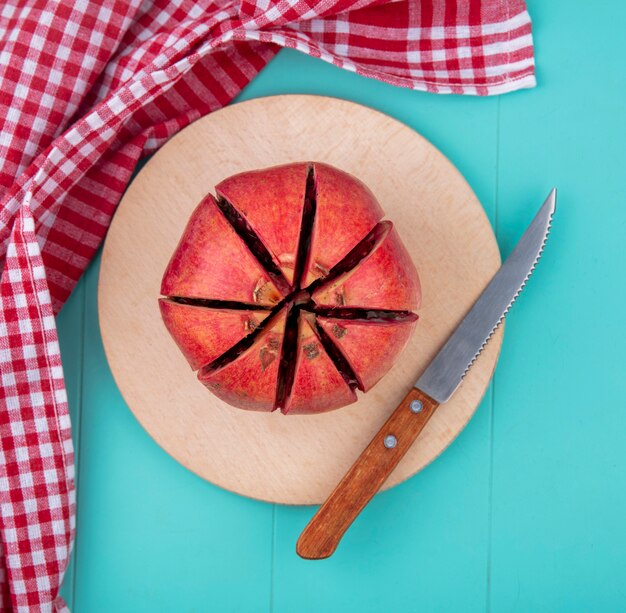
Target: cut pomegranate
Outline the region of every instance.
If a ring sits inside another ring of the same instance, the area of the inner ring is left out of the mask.
[[[159,305],[163,320],[168,330],[194,371],[222,355],[229,349],[259,327],[261,323],[268,315],[270,311],[235,309],[231,310],[193,306],[161,298]]]
[[[201,369],[198,374],[199,380],[217,396],[229,404],[250,410],[263,411],[272,411],[274,408],[280,359],[280,355],[286,315],[286,310],[282,309],[268,324],[259,328],[228,352],[226,359],[220,359]]]
[[[320,327],[326,334],[328,339],[338,348],[357,378],[361,390],[368,391],[386,374],[396,361],[396,357],[404,348],[408,342],[415,325],[415,321],[377,323],[342,320],[336,320],[319,316],[317,320]]]
[[[312,309],[315,314],[327,317],[338,319],[354,320],[364,322],[376,323],[395,322],[412,322],[417,321],[418,315],[409,311],[399,311],[375,309],[368,309],[349,307],[327,307],[314,305]]]
[[[271,411],[277,408],[287,414],[311,414],[335,409],[355,401],[357,388],[367,391],[389,370],[408,341],[418,317],[414,312],[421,300],[418,274],[390,221],[380,221],[383,213],[371,192],[354,177],[322,163],[300,163],[236,175],[217,185],[219,201],[208,195],[195,210],[163,277],[160,307],[166,327],[205,386],[226,402],[243,409]]]
[[[298,345],[300,309],[294,306],[289,312],[286,319],[285,330],[281,351],[275,404],[275,408],[283,410],[287,407],[287,401],[292,391],[296,370],[296,359],[298,351]]]
[[[307,284],[333,267],[363,239],[382,218],[384,214],[374,195],[364,184],[354,177],[327,164],[315,163],[314,168],[316,179],[316,198],[317,208],[311,243],[311,252]]]
[[[217,195],[229,202],[246,221],[262,243],[266,252],[271,254],[271,258],[280,268],[284,276],[290,284],[295,286],[293,277],[297,251],[307,183],[307,177],[312,166],[308,164],[294,164],[262,170],[242,173],[227,178],[216,186]]]
[[[319,337],[314,331],[306,314],[302,313],[299,319],[299,331],[297,353],[294,360],[295,368],[292,387],[286,403],[280,407],[284,414],[308,414],[329,411],[355,402],[357,398],[355,393],[356,381],[351,381],[352,386],[345,381],[352,375],[344,377],[331,357],[322,345]]]
[[[263,267],[278,289],[284,294],[288,293],[292,288],[279,267],[263,242],[254,231],[252,227],[248,222],[233,206],[229,201],[222,197],[216,201],[222,213],[245,244]]]
[[[379,223],[337,263],[332,267],[328,273],[312,282],[308,288],[310,293],[321,292],[326,288],[340,282],[343,277],[354,271],[358,265],[369,257],[383,242],[391,230],[393,226],[390,221],[384,221]]]
[[[312,235],[316,212],[317,205],[316,200],[316,190],[314,169],[311,165],[307,174],[305,195],[296,261],[295,265],[294,280],[294,287],[298,290],[302,288],[303,278],[310,265],[311,245]]]
[[[346,384],[353,390],[358,388],[363,389],[361,385],[360,380],[349,362],[327,332],[319,323],[317,319],[313,320],[315,332],[319,339],[325,351],[334,365],[337,371],[341,376]]]
[[[322,285],[318,290],[313,292],[313,300],[320,305],[353,307],[360,308],[364,305],[371,309],[380,309],[402,311],[412,311],[419,308],[421,295],[419,278],[410,258],[394,228],[368,253],[368,257],[362,259],[360,266],[349,266],[339,275],[328,275],[333,278]]]
[[[213,196],[208,195],[193,212],[177,248],[165,272],[161,287],[161,294],[165,296],[185,296],[201,298],[257,303],[271,307],[283,297],[270,279],[265,269],[252,254],[221,213]]]
[[[223,300],[217,300],[198,298],[175,296],[169,296],[168,301],[173,303],[191,306],[194,306],[213,309],[236,310],[242,310],[246,311],[255,310],[260,310],[267,311],[267,307],[257,304]]]
[[[266,334],[268,329],[274,329],[275,332],[280,334],[281,340],[284,329],[284,320],[286,316],[286,310],[282,302],[269,312],[269,314],[266,318],[259,322],[253,330],[239,341],[213,360],[202,367],[202,372],[209,373],[217,371],[233,362],[254,345],[257,340]],[[277,321],[280,325],[276,328]]]

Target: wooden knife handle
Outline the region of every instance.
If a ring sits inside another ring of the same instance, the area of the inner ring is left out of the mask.
[[[331,556],[345,532],[382,485],[414,442],[423,428],[439,405],[431,398],[416,388],[412,388],[346,474],[303,531],[297,543],[296,550],[299,556],[308,559],[322,559]]]

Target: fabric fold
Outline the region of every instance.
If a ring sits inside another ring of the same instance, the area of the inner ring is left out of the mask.
[[[75,525],[74,457],[66,392],[56,327],[44,266],[36,236],[34,219],[26,202],[15,221],[0,287],[0,370],[2,381],[0,392],[2,411],[0,416],[0,534],[2,541],[4,570],[9,590],[2,586],[0,610],[30,610],[31,594],[37,594],[37,602],[54,603],[71,551]]]

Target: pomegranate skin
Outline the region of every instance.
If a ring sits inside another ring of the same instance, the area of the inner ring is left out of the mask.
[[[159,305],[164,324],[203,385],[229,405],[247,410],[269,412],[277,409],[288,415],[313,415],[355,403],[358,389],[366,393],[391,369],[409,341],[415,327],[421,299],[420,279],[409,254],[372,192],[354,176],[322,162],[303,162],[235,174],[216,185],[216,197],[208,194],[194,211],[163,276]]]
[[[319,276],[321,272],[328,271],[365,237],[384,216],[382,209],[373,194],[366,185],[354,177],[327,164],[315,163],[314,168],[316,181],[317,207],[311,242],[311,252],[309,260],[309,281]]]
[[[286,313],[284,309],[273,324],[261,333],[254,344],[233,361],[212,373],[210,370],[200,369],[198,376],[199,380],[217,396],[229,404],[248,410],[261,411],[274,411],[275,395],[280,358],[280,353]]]
[[[415,327],[416,321],[373,324],[368,322],[361,322],[318,317],[319,324],[335,341],[350,364],[359,381],[360,388],[367,393],[391,368],[395,362],[399,353],[403,350],[408,342]]]
[[[160,299],[159,304],[161,315],[166,327],[194,371],[209,363],[218,357],[252,331],[268,315],[269,311],[230,310],[207,308],[203,308],[176,303],[165,299]]]
[[[218,196],[226,198],[253,227],[290,283],[292,283],[295,263],[308,169],[307,164],[297,164],[238,174],[224,180],[215,187]]]
[[[302,414],[326,412],[355,402],[357,398],[355,391],[349,387],[329,357],[307,319],[302,317],[300,321],[299,339],[293,391],[286,406],[282,411],[286,414]]]
[[[319,305],[332,306],[361,307],[366,304],[368,309],[383,309],[403,311],[414,311],[419,308],[421,300],[421,288],[418,275],[407,251],[393,227],[380,246],[356,268],[342,276],[335,282],[314,293],[313,298]]]
[[[161,294],[165,296],[180,296],[256,303],[272,306],[280,298],[280,294],[271,281],[268,275],[221,213],[213,196],[209,194],[194,210],[176,250],[166,269],[161,286]],[[266,294],[260,294],[259,288],[267,288]]]

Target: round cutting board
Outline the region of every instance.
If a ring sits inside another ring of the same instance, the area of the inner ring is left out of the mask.
[[[99,316],[105,350],[114,378],[130,409],[158,444],[183,465],[218,486],[254,498],[286,504],[315,504],[323,501],[406,393],[500,265],[500,255],[491,227],[477,198],[454,166],[434,147],[409,127],[377,111],[347,101],[315,96],[291,95],[258,99],[229,106],[191,124],[161,148],[135,178],[119,205],[104,246],[99,283]],[[297,416],[248,412],[230,407],[211,394],[198,381],[162,323],[157,303],[162,275],[195,205],[225,177],[246,170],[303,160],[327,162],[359,177],[372,189],[414,259],[422,281],[423,303],[414,335],[394,368],[369,392],[352,405],[326,414]],[[456,395],[433,416],[418,440],[387,481],[386,489],[415,474],[442,452],[466,425],[484,394],[496,363],[502,339],[501,328],[472,368]]]

